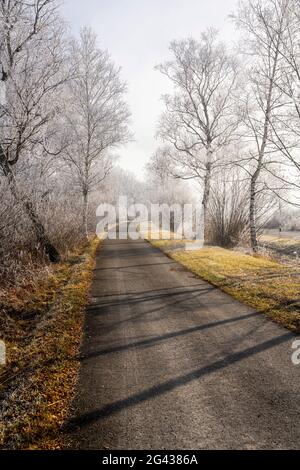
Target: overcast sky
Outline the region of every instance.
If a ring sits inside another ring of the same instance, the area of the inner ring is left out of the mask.
[[[90,25],[99,36],[99,45],[103,48],[108,49],[114,61],[122,67],[122,77],[127,81],[129,90],[128,99],[132,114],[132,128],[136,141],[119,150],[121,166],[135,172],[138,176],[142,176],[144,167],[147,161],[154,152],[157,146],[155,135],[158,118],[162,110],[161,95],[167,92],[169,85],[166,79],[154,70],[155,65],[166,60],[169,54],[168,50],[170,41],[190,37],[199,38],[200,32],[210,26],[215,26],[220,32],[220,36],[229,42],[234,36],[234,28],[228,19],[228,15],[234,10],[237,0],[64,0],[63,13],[75,35],[83,25]]]

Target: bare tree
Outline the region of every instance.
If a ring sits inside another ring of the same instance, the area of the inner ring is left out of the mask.
[[[128,123],[130,114],[124,99],[126,91],[126,85],[120,78],[120,69],[115,66],[107,52],[98,48],[96,35],[89,27],[81,30],[80,42],[73,41],[71,53],[75,75],[68,85],[68,98],[67,111],[65,117],[65,126],[68,145],[65,152],[65,161],[72,173],[76,186],[80,189],[83,199],[83,223],[84,231],[88,236],[88,216],[89,196],[91,191],[99,186],[105,179],[113,167],[114,159],[110,152],[129,140]]]
[[[207,217],[208,205],[210,193],[212,174],[218,163],[218,151],[230,143],[237,124],[233,107],[232,95],[237,85],[237,64],[234,58],[228,52],[224,44],[217,39],[217,33],[213,28],[202,34],[199,42],[192,39],[172,42],[170,48],[174,59],[157,67],[159,71],[168,77],[174,85],[174,94],[163,96],[166,110],[161,119],[159,130],[159,135],[165,143],[171,144],[169,153],[177,168],[175,173],[177,177],[186,179],[193,178],[199,179],[203,187],[202,209],[203,229],[203,236]]]
[[[56,11],[56,0],[34,0],[30,1],[4,0],[0,2],[0,66],[2,73],[0,124],[0,168],[17,203],[21,203],[34,228],[37,241],[51,261],[59,261],[59,254],[49,239],[41,220],[30,197],[20,189],[16,169],[20,161],[37,147],[45,145],[45,129],[56,113],[56,92],[64,80],[61,73],[64,57],[62,45],[63,27],[60,19]]]
[[[284,38],[287,33],[289,0],[252,0],[240,3],[238,14],[233,19],[245,34],[243,43],[244,47],[243,51],[244,57],[249,59],[245,72],[245,99],[240,99],[244,127],[244,140],[248,148],[249,156],[244,159],[244,166],[248,165],[248,171],[250,178],[250,227],[251,245],[254,252],[258,252],[257,227],[257,199],[261,191],[265,189],[266,184],[263,178],[264,171],[269,170],[278,163],[278,151],[281,145],[275,132],[282,109],[286,104],[279,85],[282,81],[283,73],[283,59],[280,51]]]
[[[154,154],[153,154],[145,168],[147,173],[148,178],[153,179],[153,176],[159,183],[160,187],[163,187],[169,180],[171,176],[173,180],[177,176],[173,176],[176,172],[176,168],[174,164],[174,160],[170,156],[172,152],[168,146],[164,147],[159,147]]]
[[[141,181],[136,177],[134,173],[123,169],[116,165],[110,174],[104,184],[104,193],[103,191],[104,202],[107,203],[108,202],[112,204],[117,205],[120,197],[127,197],[128,203],[129,205],[134,204],[138,204],[145,201],[145,195],[146,187],[145,182]]]
[[[228,248],[232,248],[241,243],[248,244],[249,238],[249,192],[247,184],[248,178],[245,180],[245,173],[242,168],[234,166],[228,166],[220,173],[219,173],[212,183],[211,196],[209,206],[209,229],[208,227],[209,240],[211,244]],[[265,188],[257,195],[256,206],[256,215],[257,231],[260,232],[265,224],[273,215],[276,208],[276,198],[272,192]]]
[[[249,198],[249,194],[243,180],[243,176],[239,169],[228,168],[213,181],[212,185],[210,202],[209,203],[209,240],[211,244],[227,248],[231,248],[239,244],[248,234],[249,222],[248,206]]]
[[[286,26],[286,31],[282,38],[279,47],[279,53],[283,63],[282,67],[282,73],[280,81],[276,81],[276,85],[283,93],[287,103],[282,113],[277,120],[277,125],[272,128],[276,139],[274,143],[283,157],[283,162],[286,169],[280,175],[280,179],[298,192],[300,187],[300,167],[299,148],[300,126],[300,0],[273,0],[274,8],[280,11],[285,8]],[[267,26],[270,31],[274,26],[268,18]]]

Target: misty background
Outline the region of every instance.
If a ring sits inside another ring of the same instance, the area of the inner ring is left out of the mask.
[[[156,150],[157,144],[155,137],[158,120],[163,108],[160,96],[170,91],[170,83],[153,67],[169,58],[169,45],[172,40],[193,37],[199,40],[201,32],[212,25],[220,31],[220,36],[230,44],[234,39],[235,28],[228,18],[237,4],[236,0],[173,0],[114,0],[110,1],[100,0],[64,0],[61,10],[73,34],[78,36],[81,27],[85,25],[89,26],[97,33],[99,46],[109,51],[114,62],[122,67],[122,77],[128,84],[128,95],[127,99],[132,115],[132,129],[135,141],[119,150],[120,159],[119,163],[122,167],[135,173],[137,177],[142,178],[147,161]]]

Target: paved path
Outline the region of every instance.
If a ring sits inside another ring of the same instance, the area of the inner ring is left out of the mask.
[[[82,352],[82,365],[78,388],[75,417],[72,422],[75,446],[84,449],[231,449],[300,448],[300,366],[293,366],[291,360],[293,335],[195,276],[144,241],[106,241],[99,251],[91,300],[86,319],[86,334]]]

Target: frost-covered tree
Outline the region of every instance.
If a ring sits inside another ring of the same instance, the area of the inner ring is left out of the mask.
[[[281,50],[283,44],[288,33],[290,0],[251,0],[241,2],[237,15],[233,17],[236,23],[243,33],[242,50],[246,64],[244,72],[245,82],[244,94],[238,99],[241,105],[244,130],[244,141],[247,147],[249,155],[244,164],[248,166],[248,171],[250,179],[250,209],[249,216],[250,222],[251,244],[254,252],[258,252],[257,227],[257,200],[266,186],[264,175],[267,169],[278,163],[278,157],[279,151],[282,147],[279,136],[277,131],[282,113],[286,103],[282,89],[285,66]]]
[[[163,96],[166,110],[162,116],[159,128],[159,136],[166,143],[170,144],[170,155],[175,163],[177,170],[177,176],[185,179],[194,178],[200,180],[203,188],[202,208],[202,222],[203,236],[207,217],[212,175],[218,163],[218,151],[226,146],[232,139],[236,124],[232,98],[237,82],[237,64],[234,58],[227,50],[224,44],[218,40],[217,30],[210,29],[201,35],[200,42],[192,39],[171,42],[170,48],[173,58],[169,61],[157,67],[160,72],[169,78],[175,88],[172,95]]]
[[[56,261],[60,258],[58,252],[50,241],[43,224],[37,212],[34,202],[24,190],[24,184],[20,184],[21,174],[18,174],[18,166],[36,152],[47,151],[47,128],[57,114],[59,101],[58,94],[65,79],[63,71],[63,65],[65,61],[63,42],[63,24],[57,12],[57,2],[53,0],[34,0],[30,1],[10,0],[3,0],[0,4],[0,68],[1,72],[0,127],[0,169],[2,174],[7,180],[9,189],[13,195],[17,203],[22,203],[23,209],[32,224],[38,244],[51,261]]]
[[[68,83],[66,109],[64,126],[67,145],[64,159],[71,173],[74,182],[81,192],[83,201],[83,225],[86,236],[88,232],[88,210],[90,193],[103,182],[113,167],[114,160],[112,153],[115,149],[129,140],[128,122],[130,114],[124,99],[126,91],[126,84],[120,79],[120,70],[112,61],[108,53],[98,47],[96,34],[90,28],[82,28],[80,40],[73,42],[71,52],[74,75],[73,79]]]

